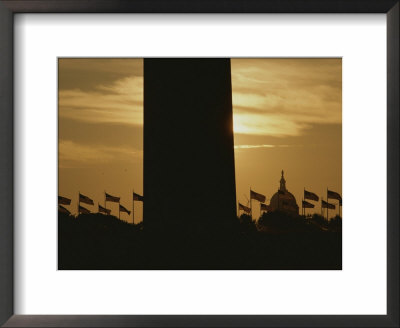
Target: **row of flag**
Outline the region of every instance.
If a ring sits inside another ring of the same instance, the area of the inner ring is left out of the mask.
[[[239,212],[242,211],[252,216],[252,208],[251,203],[252,205],[252,200],[256,200],[260,202],[260,210],[263,211],[270,211],[271,209],[270,205],[265,204],[266,198],[266,196],[260,193],[254,191],[250,189],[250,207],[244,205],[239,202],[238,204],[238,208]]]
[[[111,210],[106,207],[107,202],[111,202],[118,203],[119,205],[119,218],[121,212],[124,212],[130,215],[131,211],[130,211],[122,205],[120,203],[120,197],[113,196],[105,192],[105,205],[104,207],[99,204],[98,203],[99,209],[99,213],[103,213],[109,215],[110,215],[111,211]]]
[[[266,199],[266,196],[260,193],[254,191],[250,189],[250,205],[252,200],[256,200],[260,202],[260,212],[269,211],[271,211],[271,206],[265,203]],[[252,208],[250,207],[250,215],[252,215]]]
[[[272,211],[271,205],[265,204],[266,196],[262,194],[256,192],[250,189],[250,207],[244,205],[239,202],[238,207],[239,212],[242,211],[247,214],[252,215],[252,211],[251,202],[253,199],[260,202],[260,211]],[[340,209],[342,205],[342,199],[341,195],[337,192],[327,189],[327,201],[321,199],[321,212],[325,207],[327,210],[327,219],[328,217],[328,209],[335,209],[337,205],[329,203],[329,199],[338,200],[339,212],[340,216]],[[302,202],[302,215],[305,215],[305,208],[314,208],[316,205],[311,203],[306,200],[319,201],[319,196],[315,193],[304,189],[304,194]],[[279,189],[278,192],[278,196],[286,193]],[[287,204],[283,199],[282,203],[283,205]]]
[[[107,215],[111,215],[111,209],[107,209],[107,202],[111,202],[118,203],[119,207],[118,206],[119,212],[118,216],[120,219],[120,213],[123,212],[129,215],[132,213],[124,206],[120,204],[120,197],[113,196],[105,192],[105,196],[104,207],[98,203],[98,213],[102,213]],[[78,201],[78,214],[89,214],[93,212],[85,207],[81,205],[81,203],[90,205],[94,206],[94,201],[89,196],[84,195],[79,192]],[[62,196],[58,196],[58,211],[66,214],[71,215],[71,213],[64,205],[71,205],[71,199]],[[134,192],[132,194],[132,202],[133,200],[132,210],[133,224],[134,222],[134,202],[139,201],[144,202],[144,196],[138,194]]]
[[[304,189],[304,193],[302,203],[302,215],[305,215],[306,208],[314,208],[315,206],[315,205],[305,200],[306,199],[314,201],[319,201],[319,196],[316,194],[310,191],[305,190],[305,187]]]
[[[70,205],[72,200],[62,196],[58,196],[58,211],[66,214],[70,215],[71,213],[68,209],[63,206],[64,205]]]
[[[327,189],[327,199],[326,201],[322,199],[321,200],[321,213],[322,215],[322,210],[326,208],[327,210],[327,220],[328,218],[328,210],[331,209],[336,209],[336,205],[331,203],[329,203],[329,199],[337,200],[338,201],[339,211],[339,217],[340,215],[340,211],[342,204],[342,199],[341,195],[337,192]],[[305,200],[304,199],[312,200],[315,201],[319,201],[319,199],[318,195],[312,192],[308,191],[304,189],[304,198],[302,201],[303,216],[304,214],[305,216],[305,209],[308,208],[313,208],[316,206],[315,205]]]

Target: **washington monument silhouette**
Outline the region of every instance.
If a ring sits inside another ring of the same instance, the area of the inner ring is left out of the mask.
[[[220,223],[236,216],[235,176],[233,130],[231,72],[230,59],[220,58],[174,58],[152,59],[144,59],[144,229],[173,227],[177,228],[201,223],[208,224],[209,220]]]

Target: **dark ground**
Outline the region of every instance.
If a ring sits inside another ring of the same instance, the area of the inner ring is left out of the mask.
[[[207,270],[222,269],[235,270],[246,269],[283,270],[340,270],[342,266],[342,245],[341,218],[337,217],[328,224],[321,216],[315,215],[311,218],[291,217],[281,213],[267,213],[255,224],[248,216],[244,215],[221,226],[200,222],[197,226],[178,230],[171,227],[157,232],[148,233],[141,225],[128,224],[114,217],[97,214],[81,215],[77,218],[59,213],[58,258],[58,269],[63,270],[115,270],[192,269]]]

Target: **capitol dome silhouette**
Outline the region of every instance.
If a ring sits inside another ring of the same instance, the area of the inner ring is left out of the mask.
[[[272,197],[270,201],[270,207],[271,211],[279,211],[284,212],[288,214],[297,215],[299,214],[299,207],[293,194],[288,191],[286,187],[286,181],[284,178],[284,171],[282,170],[281,174],[280,187],[278,191]]]

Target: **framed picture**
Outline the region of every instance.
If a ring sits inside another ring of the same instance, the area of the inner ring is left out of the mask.
[[[1,156],[0,285],[0,323],[6,326],[269,326],[398,326],[398,290],[399,102],[398,89],[399,1],[303,2],[289,0],[277,2],[140,2],[0,1],[1,127]]]
[[[58,231],[58,270],[342,270],[341,206],[342,198],[342,133],[341,116],[342,58],[58,58],[58,192],[59,196]],[[306,86],[301,86],[304,76],[308,76]],[[317,172],[323,162],[326,169]],[[188,107],[193,118],[187,117]],[[299,160],[299,150],[304,157]]]

